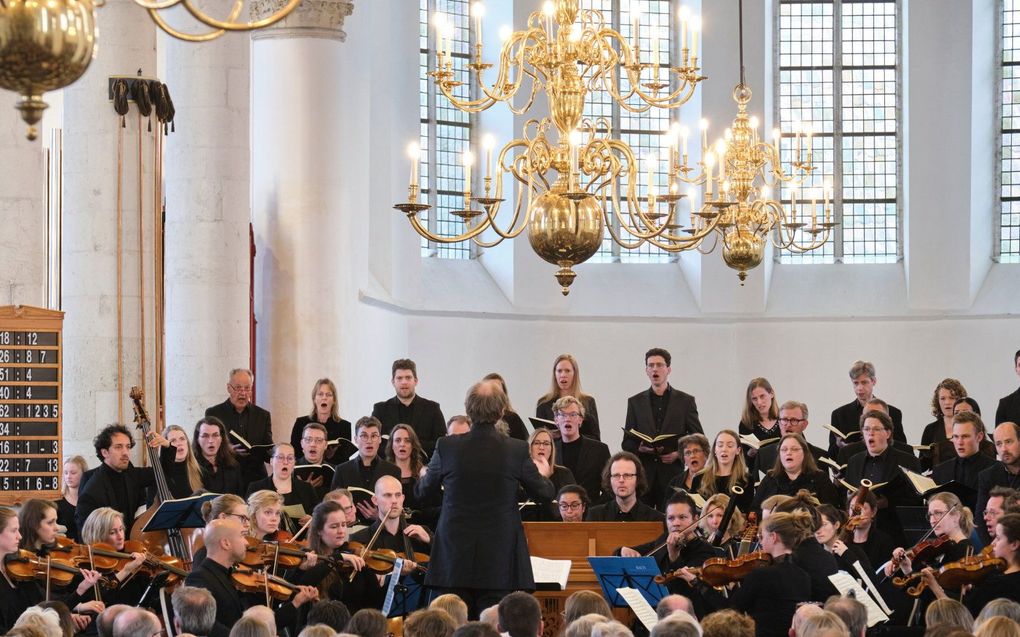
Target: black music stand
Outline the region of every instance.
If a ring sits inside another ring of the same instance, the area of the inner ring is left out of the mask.
[[[660,568],[653,557],[589,557],[588,560],[598,580],[605,597],[613,607],[630,607],[617,592],[616,588],[627,587],[638,590],[649,604],[654,608],[662,598],[669,594],[667,589],[653,580],[661,574]]]
[[[394,569],[389,576],[383,610],[388,618],[397,617],[405,617],[422,607],[424,598],[423,591],[423,585],[415,580],[411,575],[401,576],[398,570],[402,568],[403,560],[399,559],[394,562]]]
[[[201,495],[175,500],[171,499],[161,502],[143,529],[143,532],[159,531],[163,530],[204,527],[206,523],[202,515],[201,510],[204,503],[217,497],[222,494],[207,493]]]

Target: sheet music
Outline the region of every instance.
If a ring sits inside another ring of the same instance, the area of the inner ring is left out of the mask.
[[[888,616],[869,594],[861,584],[845,571],[841,571],[827,577],[842,595],[853,597],[867,608],[867,626],[871,627],[888,620]]]
[[[659,620],[655,611],[638,590],[627,587],[620,587],[615,590],[624,599],[634,612],[636,616],[650,632]]]
[[[387,589],[383,606],[381,610],[384,616],[389,616],[394,599],[396,587],[400,579],[400,573],[402,572],[403,558],[397,558],[394,562],[394,566],[390,576],[389,584]]]
[[[859,561],[855,561],[853,565],[860,576],[866,588],[871,594],[887,615],[892,615],[893,611],[888,607],[885,601],[880,594],[875,584],[868,574],[864,570]]]
[[[554,583],[558,585],[560,590],[566,589],[572,563],[570,560],[554,560],[533,556],[530,557],[535,583]]]

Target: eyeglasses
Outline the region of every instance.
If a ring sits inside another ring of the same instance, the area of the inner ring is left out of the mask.
[[[879,433],[887,431],[886,427],[878,426],[879,427],[871,426],[866,427],[862,427],[861,431],[864,433]]]
[[[377,433],[370,434],[362,433],[357,436],[358,440],[367,441],[376,441],[381,440],[381,435]]]
[[[549,441],[543,440],[537,440],[532,442],[532,446],[549,447],[553,446],[551,445],[553,444]]]
[[[638,475],[635,473],[615,473],[608,476],[613,480],[618,480],[622,479],[626,480],[635,479]]]
[[[226,513],[225,515],[229,517],[235,517],[244,524],[250,524],[250,520],[248,516],[244,514]]]
[[[792,424],[796,425],[807,421],[807,419],[799,418],[791,418],[785,417],[779,419],[779,422],[785,424]]]
[[[562,502],[558,504],[560,510],[568,510],[572,511],[577,510],[583,507],[583,502],[572,502],[570,503]]]
[[[241,385],[236,385],[230,384],[229,388],[236,393],[250,393],[252,390],[252,386],[248,385],[247,386]]]
[[[581,419],[582,417],[579,412],[562,412],[556,412],[556,416],[566,419]]]
[[[302,441],[310,443],[322,443],[326,442],[326,439],[322,437],[302,437]]]
[[[297,458],[293,455],[285,455],[287,456],[279,455],[274,456],[274,458],[282,462],[295,462]]]
[[[707,455],[705,451],[699,448],[694,449],[688,449],[683,451],[683,454],[685,457],[699,455]]]

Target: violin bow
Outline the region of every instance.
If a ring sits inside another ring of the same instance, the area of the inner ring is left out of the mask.
[[[721,508],[717,505],[714,506],[705,511],[701,516],[689,525],[681,530],[680,532],[681,538],[689,531],[696,526],[716,509]],[[662,544],[654,548],[644,555],[643,557],[647,557],[652,555],[663,548],[667,546],[668,542],[664,541]],[[669,534],[667,533],[667,539]]]
[[[359,556],[363,558],[370,552],[381,533],[384,527],[384,520],[378,519],[378,526],[368,543],[365,544]],[[349,582],[352,582],[358,572],[353,570],[349,578]]]

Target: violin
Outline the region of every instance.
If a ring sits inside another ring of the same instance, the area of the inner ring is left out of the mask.
[[[349,542],[348,547],[350,552],[363,558],[367,567],[376,573],[385,574],[391,572],[396,559],[413,560],[417,565],[417,571],[425,573],[428,571],[421,564],[429,561],[430,557],[425,553],[414,552],[410,557],[403,552],[398,552],[388,549],[374,549],[366,550],[366,546],[359,542]]]
[[[851,500],[850,516],[842,528],[839,538],[840,541],[847,543],[853,535],[854,531],[860,524],[864,522],[863,509],[863,504],[867,494],[873,483],[867,479],[862,479],[858,490]]]
[[[239,591],[249,593],[264,593],[276,600],[286,602],[293,598],[299,590],[297,586],[280,577],[239,565],[235,565],[232,570],[231,577],[233,584]]]
[[[65,587],[71,585],[76,575],[81,575],[81,569],[70,562],[56,558],[42,558],[28,550],[22,549],[15,553],[8,554],[4,559],[4,563],[7,573],[13,580],[20,581],[38,580],[57,587]],[[99,581],[105,587],[111,589],[116,588],[118,582],[114,579],[105,577]]]
[[[894,569],[899,567],[903,560],[908,558],[912,561],[930,562],[944,553],[950,548],[953,542],[948,536],[941,536],[934,539],[923,539],[899,557],[893,555],[891,562]]]
[[[278,566],[289,569],[298,567],[308,556],[313,554],[310,550],[295,543],[261,541],[254,537],[247,537],[248,545],[245,558],[241,562],[246,566],[254,568],[264,565],[271,568]],[[335,570],[342,572],[352,570],[353,566],[342,559],[335,558],[331,556],[314,553],[318,559],[327,563]]]
[[[1002,572],[1006,566],[1006,561],[991,554],[991,546],[987,546],[981,553],[965,557],[960,560],[943,565],[936,574],[935,579],[943,589],[954,590],[959,590],[965,585],[975,584],[989,575]],[[893,578],[893,584],[899,587],[906,587],[906,593],[912,597],[918,597],[927,587],[927,582],[923,578],[923,573],[919,571],[906,578]]]
[[[87,545],[78,544],[69,538],[58,536],[54,545],[45,547],[45,555],[67,562],[80,568],[84,567],[105,573],[113,572],[123,568],[117,560],[110,557],[91,554]]]
[[[118,571],[134,560],[132,553],[141,553],[146,556],[138,571],[147,574],[151,577],[164,572],[170,574],[166,585],[173,585],[187,576],[188,571],[182,568],[181,560],[173,556],[161,555],[155,555],[146,551],[146,546],[140,542],[128,540],[124,545],[124,551],[117,551],[112,545],[104,543],[95,543],[87,547],[92,555],[103,559],[116,561],[116,568],[111,570]]]
[[[772,564],[772,557],[764,551],[755,551],[737,557],[733,559],[721,558],[711,558],[705,561],[702,567],[687,568],[692,573],[707,585],[717,588],[741,581],[752,571]],[[653,579],[657,583],[664,584],[681,577],[680,569],[669,573],[657,576]]]

